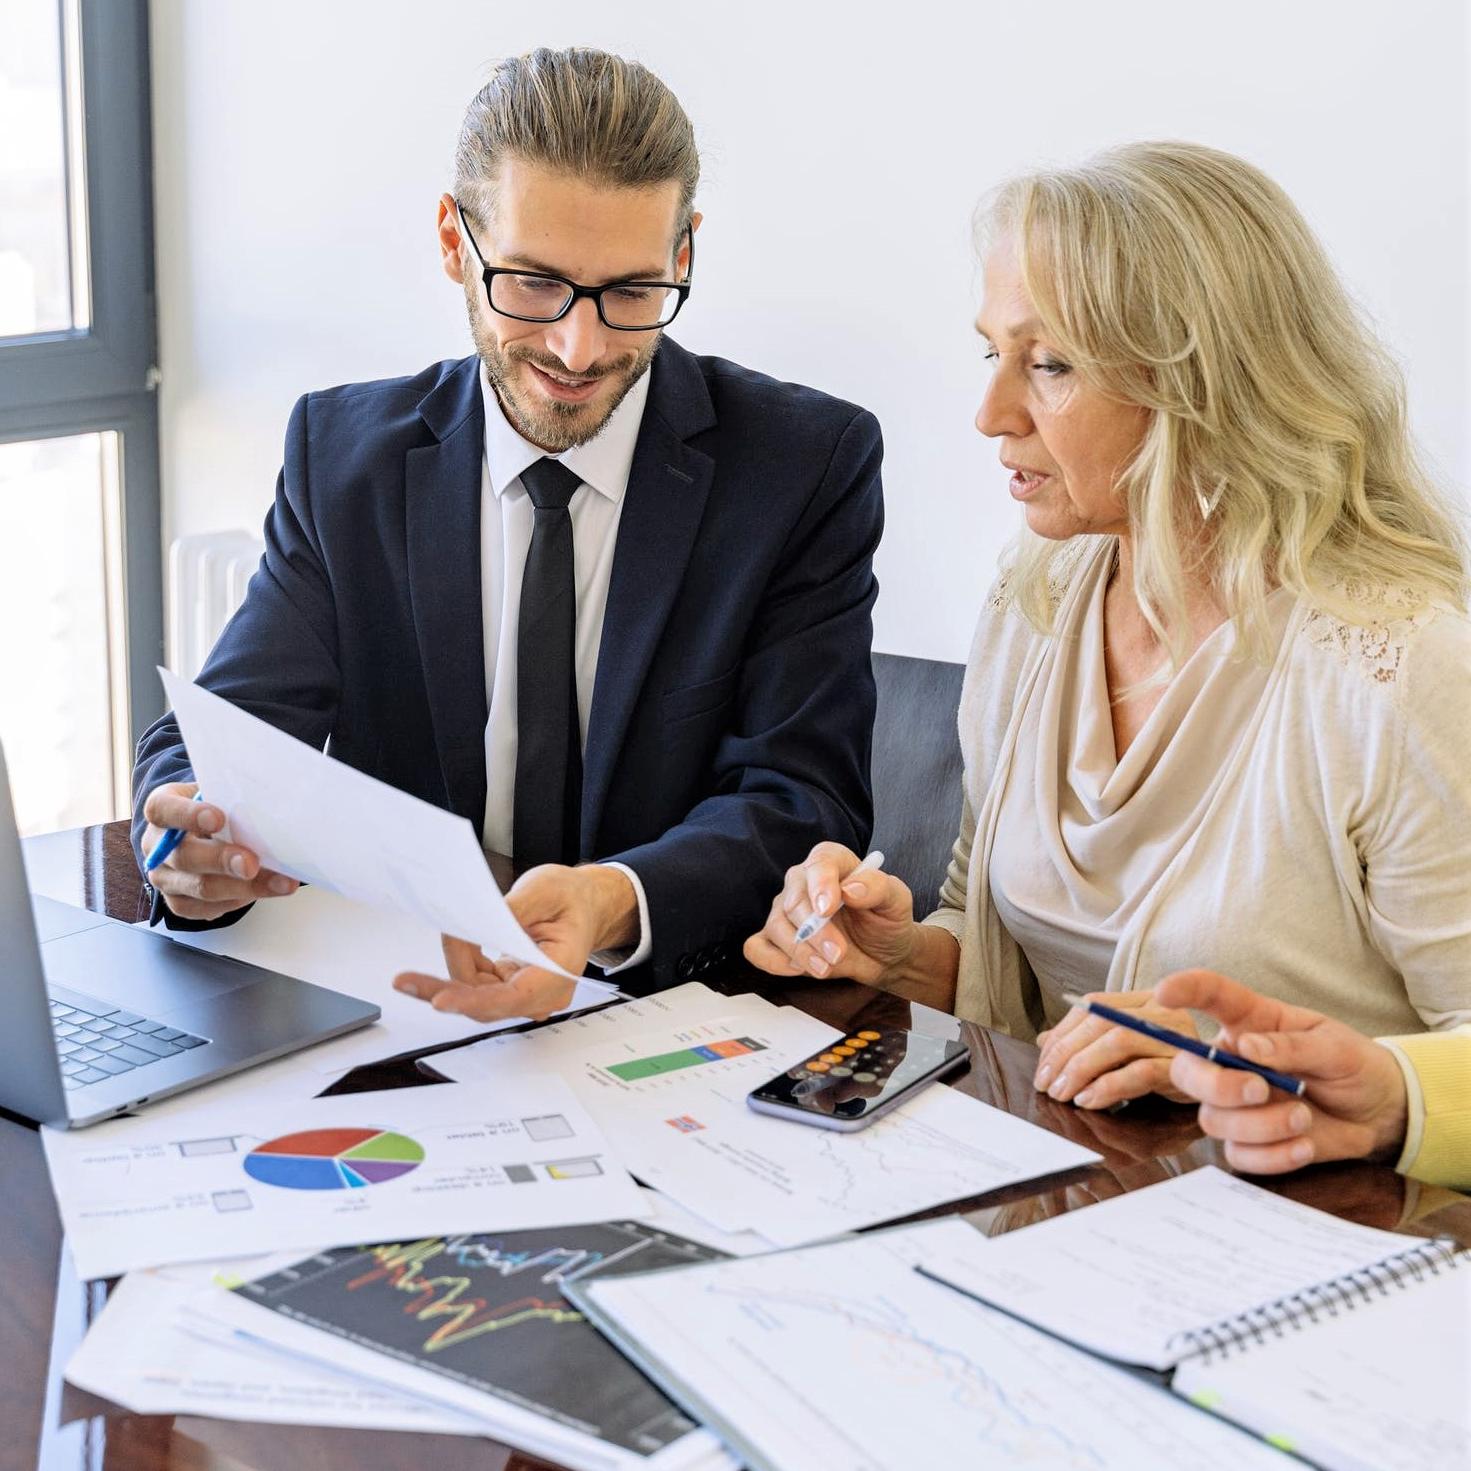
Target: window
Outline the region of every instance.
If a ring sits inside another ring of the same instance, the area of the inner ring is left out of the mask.
[[[6,0],[0,66],[0,330],[0,729],[22,832],[100,821],[125,813],[132,741],[162,706],[153,667],[162,660],[162,629],[147,25],[145,0]]]

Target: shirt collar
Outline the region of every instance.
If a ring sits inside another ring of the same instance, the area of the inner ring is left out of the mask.
[[[606,498],[615,502],[621,501],[627,485],[650,384],[651,373],[646,368],[593,440],[554,456]],[[547,453],[524,438],[508,420],[482,364],[480,374],[485,424],[485,455],[492,491],[498,499],[526,468]]]

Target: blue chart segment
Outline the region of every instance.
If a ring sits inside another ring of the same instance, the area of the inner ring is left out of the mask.
[[[414,1171],[425,1157],[423,1147],[405,1135],[377,1129],[319,1129],[283,1136],[261,1145],[244,1157],[243,1167],[248,1175],[262,1183],[289,1189],[308,1190],[355,1189],[383,1183]]]

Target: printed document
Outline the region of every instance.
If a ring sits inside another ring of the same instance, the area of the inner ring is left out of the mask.
[[[259,1422],[478,1435],[495,1434],[494,1427],[479,1415],[406,1392],[406,1385],[348,1373],[331,1360],[333,1345],[321,1342],[315,1355],[289,1354],[219,1323],[209,1310],[226,1290],[295,1265],[301,1253],[293,1251],[265,1256],[131,1271],[118,1282],[65,1369],[65,1377],[75,1385],[139,1414],[196,1415]],[[757,1237],[718,1234],[655,1191],[639,1191],[650,1213],[647,1224],[731,1255],[750,1255],[768,1248]],[[550,1269],[532,1276],[541,1285]]]
[[[506,1035],[431,1060],[436,1071],[452,1076],[533,1077],[558,1070],[600,1122],[615,1150],[635,1175],[725,1231],[752,1231],[779,1245],[798,1245],[906,1216],[930,1207],[1098,1161],[1099,1155],[941,1084],[924,1089],[904,1106],[856,1133],[841,1133],[755,1113],[744,1102],[750,1089],[844,1035],[813,1017],[750,994],[724,999],[723,1009],[704,1003],[685,1008],[666,992],[666,1013],[658,1025],[636,1030],[617,1019],[631,1007],[622,1006],[525,1035]]]
[[[567,976],[567,972],[546,957],[516,921],[489,872],[477,835],[469,822],[341,763],[192,683],[159,670],[198,781],[208,801],[227,813],[232,839],[254,850],[265,866],[373,907],[403,912],[431,930],[479,943],[491,957],[502,955]]]
[[[570,1295],[635,1363],[701,1418],[755,1471],[807,1471],[827,1465],[849,1471],[912,1471],[918,1467],[1025,1467],[1035,1471],[1286,1471],[1295,1463],[1261,1442],[1175,1399],[1168,1392],[920,1276],[913,1267],[931,1255],[960,1250],[967,1224],[950,1220],[794,1251],[572,1285]]]
[[[435,1233],[521,1228],[640,1217],[648,1211],[629,1175],[609,1152],[602,1133],[566,1085],[555,1078],[527,1079],[513,1090],[489,1084],[412,1088],[320,1098],[267,1110],[225,1106],[157,1120],[146,1117],[79,1131],[43,1130],[43,1144],[78,1275],[87,1280],[150,1266],[295,1248],[310,1250],[365,1241],[402,1240]]]
[[[217,1326],[194,1308],[195,1299],[214,1284],[214,1264],[134,1271],[115,1285],[104,1308],[66,1368],[67,1381],[138,1414],[199,1415],[248,1421],[484,1436],[490,1433],[485,1424],[472,1416],[336,1370],[320,1360],[291,1359]],[[282,1256],[283,1265],[298,1259],[293,1252]]]

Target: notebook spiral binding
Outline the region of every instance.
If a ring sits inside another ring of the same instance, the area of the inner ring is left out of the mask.
[[[1436,1238],[1419,1244],[1369,1267],[1288,1295],[1205,1328],[1176,1334],[1168,1344],[1172,1351],[1178,1347],[1182,1358],[1199,1356],[1207,1364],[1216,1356],[1223,1358],[1265,1343],[1269,1334],[1280,1339],[1289,1328],[1297,1332],[1325,1317],[1333,1318],[1395,1290],[1401,1290],[1428,1277],[1465,1266],[1471,1271],[1471,1253],[1460,1252],[1454,1239]]]

